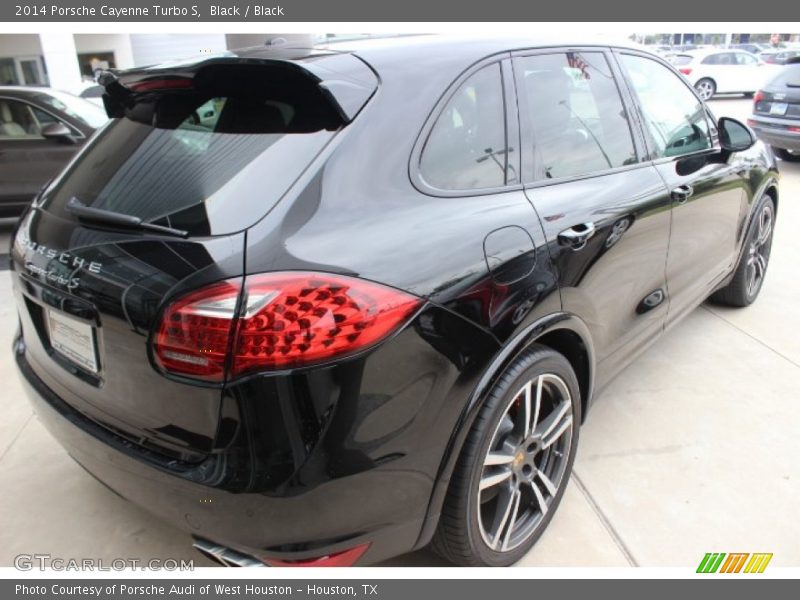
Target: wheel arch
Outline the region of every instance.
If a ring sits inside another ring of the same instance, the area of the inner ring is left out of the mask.
[[[593,346],[589,329],[577,315],[564,312],[557,312],[541,318],[521,330],[505,344],[485,370],[472,391],[451,434],[437,474],[427,513],[416,548],[425,546],[433,537],[452,474],[475,417],[496,380],[513,361],[533,344],[546,346],[563,355],[571,365],[578,379],[581,395],[582,421],[586,418],[587,409],[590,405],[594,388],[595,367]]]
[[[743,229],[745,233],[742,238],[743,242],[747,232],[751,226],[752,222],[755,217],[760,200],[766,195],[772,199],[775,210],[775,214],[777,217],[779,192],[778,189],[778,180],[776,174],[769,174],[760,184],[753,195],[753,200],[749,208],[746,222]],[[741,252],[745,249],[742,247]]]
[[[775,210],[775,215],[777,218],[778,206],[778,199],[779,195],[777,174],[773,173],[772,175],[767,177],[758,187],[756,191],[753,195],[754,200],[751,205],[741,228],[741,238],[736,256],[733,269],[716,287],[714,291],[715,292],[723,288],[729,284],[735,275],[736,267],[742,259],[742,256],[746,250],[746,241],[748,233],[753,225],[753,221],[758,206],[761,199],[764,195],[768,196],[772,199]]]
[[[768,195],[773,201],[776,215],[778,210],[778,205],[779,193],[777,183],[775,180],[771,180],[767,185],[766,189],[764,190],[764,194]]]

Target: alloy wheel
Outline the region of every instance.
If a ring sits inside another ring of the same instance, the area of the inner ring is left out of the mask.
[[[753,238],[748,249],[747,270],[747,294],[751,297],[757,293],[763,282],[766,272],[771,244],[771,238],[774,222],[774,214],[772,204],[766,203],[759,214]]]
[[[564,480],[572,446],[574,424],[571,393],[565,381],[555,374],[549,373],[540,375],[524,384],[509,402],[496,428],[484,460],[477,492],[478,519],[481,536],[488,547],[497,552],[508,552],[518,547],[531,537],[542,523]]]
[[[710,81],[706,80],[702,80],[696,84],[695,88],[702,100],[707,101],[713,96],[714,92],[714,86]]]

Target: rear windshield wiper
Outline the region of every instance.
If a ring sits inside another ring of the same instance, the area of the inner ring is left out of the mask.
[[[65,208],[80,219],[113,226],[150,231],[184,238],[188,237],[188,231],[155,224],[147,222],[143,222],[141,218],[135,216],[103,209],[96,208],[85,205],[82,201],[73,196],[66,204]]]

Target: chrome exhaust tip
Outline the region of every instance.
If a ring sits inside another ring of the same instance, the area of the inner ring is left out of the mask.
[[[226,567],[266,567],[264,563],[250,556],[226,547],[196,537],[192,546],[206,557]]]

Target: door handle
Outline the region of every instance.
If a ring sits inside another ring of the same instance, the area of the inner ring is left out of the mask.
[[[561,245],[570,247],[575,251],[580,250],[585,247],[588,241],[596,233],[596,228],[593,222],[588,222],[576,225],[563,231],[558,234],[558,240]]]
[[[671,191],[671,198],[679,204],[684,204],[692,196],[693,192],[693,188],[689,185],[682,185],[675,188]]]

